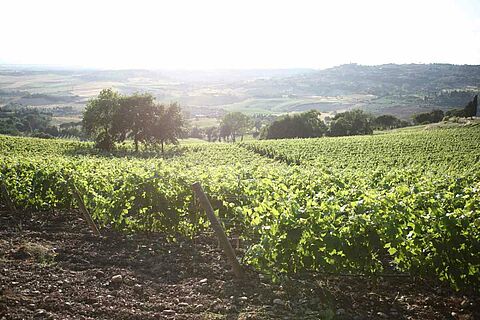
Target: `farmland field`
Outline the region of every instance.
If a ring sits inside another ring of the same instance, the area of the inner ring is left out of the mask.
[[[315,109],[326,115],[355,108],[359,108],[377,115],[391,114],[408,121],[414,113],[430,111],[433,107],[445,110],[464,106],[479,89],[478,66],[430,65],[394,65],[372,66],[346,65],[323,70],[301,69],[269,70],[225,70],[221,71],[123,70],[61,69],[34,66],[18,68],[0,64],[0,105],[16,104],[45,108],[72,106],[79,118],[88,100],[98,94],[101,89],[110,87],[124,94],[146,91],[152,94],[162,103],[178,101],[193,118],[207,115],[218,120],[227,111],[238,111],[248,114],[265,114],[278,115]],[[42,98],[32,98],[31,95],[42,95]],[[433,92],[443,92],[439,97]]]
[[[98,154],[89,143],[56,140],[50,141],[28,138],[0,137],[2,153],[0,159],[1,177],[17,207],[35,210],[67,209],[74,205],[69,186],[74,182],[84,195],[87,206],[101,226],[110,226],[126,232],[143,231],[161,231],[174,238],[180,235],[191,237],[208,225],[193,199],[190,185],[197,180],[201,182],[229,232],[240,234],[249,245],[245,261],[273,276],[311,271],[364,273],[402,272],[437,278],[459,288],[479,285],[480,160],[480,125],[461,128],[413,131],[363,137],[325,138],[305,140],[254,141],[238,144],[192,144],[169,148],[166,158],[153,154],[144,154],[140,157],[126,150],[113,155]]]

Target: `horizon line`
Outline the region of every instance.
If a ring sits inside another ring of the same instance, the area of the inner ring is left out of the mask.
[[[65,70],[84,70],[107,71],[132,71],[136,70],[141,71],[175,71],[194,72],[217,71],[270,71],[277,70],[275,71],[288,70],[301,70],[320,71],[344,66],[355,65],[365,67],[375,67],[393,65],[401,66],[410,65],[441,65],[464,66],[480,66],[480,64],[470,64],[466,63],[462,64],[442,62],[434,62],[424,63],[420,62],[402,63],[395,63],[395,62],[376,64],[365,64],[353,62],[339,64],[327,67],[280,67],[276,68],[268,67],[264,68],[260,67],[242,68],[231,67],[229,68],[222,67],[218,68],[186,68],[180,67],[176,68],[168,67],[154,67],[150,68],[144,67],[123,67],[115,68],[109,67],[105,68],[92,66],[68,65],[52,64],[22,63],[12,63],[0,62],[0,67],[36,68],[62,69]]]

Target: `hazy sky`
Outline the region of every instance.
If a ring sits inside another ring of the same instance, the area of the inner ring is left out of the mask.
[[[79,0],[0,0],[0,63],[43,64],[108,68],[176,68],[191,69],[214,68],[280,68],[303,67],[321,68],[352,62],[364,64],[441,62],[461,64],[480,64],[480,0],[379,0],[281,1],[249,0],[227,1],[193,0],[157,1],[135,0],[131,1]]]

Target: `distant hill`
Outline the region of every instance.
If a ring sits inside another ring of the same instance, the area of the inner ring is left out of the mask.
[[[287,101],[280,101],[269,110],[284,111],[302,111],[313,107],[321,111],[331,111],[349,109],[357,107],[377,114],[390,113],[406,118],[412,113],[434,108],[446,109],[463,106],[470,100],[474,94],[480,92],[480,65],[421,64],[406,64],[402,65],[392,64],[373,66],[366,66],[354,64],[348,64],[314,72],[279,79],[261,80],[254,81],[243,85],[248,95],[259,100],[264,100],[280,98],[288,98],[287,108],[276,109]],[[256,101],[254,105],[257,109],[260,103]]]
[[[433,94],[446,89],[458,89],[473,88],[478,89],[480,85],[480,65],[424,64],[406,64],[400,65],[392,64],[373,66],[366,66],[354,64],[348,64],[292,78],[288,83],[297,82],[300,86],[299,93],[309,90],[311,94],[326,95],[373,94],[378,96],[385,95],[421,93],[428,94]]]
[[[124,93],[130,93],[138,91],[153,93],[160,102],[178,101],[193,115],[208,115],[216,117],[229,110],[256,113],[278,114],[314,109],[328,113],[337,112],[354,108],[360,108],[376,114],[393,114],[408,120],[412,113],[438,108],[446,110],[455,107],[463,107],[480,89],[480,65],[422,64],[393,64],[370,66],[348,64],[322,70],[301,69],[253,70],[109,70],[54,68],[43,66],[16,66],[0,65],[0,106],[13,102],[35,106],[47,107],[52,105],[56,107],[69,106],[80,112],[88,99],[97,94],[103,88],[111,87]]]

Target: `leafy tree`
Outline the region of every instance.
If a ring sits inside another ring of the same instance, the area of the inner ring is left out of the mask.
[[[421,124],[436,123],[441,121],[444,117],[444,113],[442,110],[436,109],[430,112],[414,114],[412,117],[415,124]]]
[[[203,138],[203,130],[200,128],[196,126],[195,126],[190,129],[189,130],[188,137],[192,138],[196,138],[201,139]]]
[[[381,129],[381,130],[398,128],[408,126],[408,122],[400,120],[400,119],[392,115],[383,115],[376,117],[373,121],[373,127],[376,129]]]
[[[205,133],[209,142],[215,142],[218,138],[219,134],[219,130],[218,127],[212,126],[213,127],[209,127],[205,128]]]
[[[334,136],[362,135],[373,134],[372,123],[372,116],[359,109],[354,109],[356,110],[348,111],[343,113],[339,113],[335,115],[330,124],[330,128],[329,135]]]
[[[105,150],[112,150],[116,141],[117,142],[122,141],[123,136],[121,130],[118,129],[118,125],[115,125],[115,119],[120,109],[121,103],[121,96],[116,92],[111,89],[103,89],[98,96],[89,101],[83,114],[82,124],[85,131],[89,136],[93,138],[98,148]]]
[[[466,117],[466,115],[465,108],[463,109],[455,109],[449,110],[445,112],[445,117],[449,118],[452,117]]]
[[[472,101],[469,102],[465,108],[465,117],[471,117],[476,116],[478,107],[478,97],[479,96],[475,95]]]
[[[173,103],[168,106],[162,105],[158,105],[155,109],[155,115],[153,124],[149,132],[150,141],[154,144],[160,144],[162,153],[164,153],[164,145],[168,143],[178,144],[178,139],[182,136],[185,131],[185,122],[180,107],[177,103]]]
[[[222,139],[226,142],[229,138],[231,135],[231,133],[232,131],[230,126],[224,123],[221,123],[219,129],[219,140],[221,141]]]
[[[21,129],[23,131],[27,131],[31,133],[35,131],[41,131],[48,126],[51,120],[51,115],[49,114],[40,113],[38,110],[29,110],[24,113],[21,120],[22,124]]]
[[[29,135],[38,135],[38,133],[44,133],[54,137],[59,135],[58,127],[51,125],[52,114],[47,112],[42,111],[36,108],[28,108],[21,105],[14,104],[10,104],[0,109],[0,133],[14,135],[28,134]]]
[[[17,127],[19,123],[18,118],[12,117],[10,118],[5,119],[7,120],[0,121],[0,134],[17,135],[21,134]]]
[[[330,123],[329,135],[332,136],[345,136],[350,134],[350,126],[346,119],[342,117],[340,117]]]
[[[235,143],[237,135],[240,135],[242,141],[244,135],[249,128],[251,122],[249,117],[244,114],[240,112],[232,112],[228,113],[222,118],[220,126],[220,136],[226,139],[230,138]]]
[[[49,135],[53,137],[55,137],[59,135],[59,131],[57,126],[46,126],[41,132]]]
[[[146,144],[149,138],[149,128],[154,124],[155,118],[155,109],[156,111],[155,98],[150,94],[139,94],[137,93],[130,96],[125,96],[120,99],[120,110],[115,115],[114,119],[115,127],[115,131],[124,137],[132,138],[134,142],[135,151],[138,152],[140,142]]]
[[[303,112],[303,113],[292,115],[287,115],[280,118],[271,123],[268,127],[259,134],[262,139],[272,139],[295,138],[302,138],[321,137],[326,133],[327,127],[320,117],[320,112],[314,110]]]
[[[59,125],[59,136],[76,137],[81,137],[83,136],[83,132],[81,130],[82,124],[81,120],[80,122],[71,122],[63,123]]]
[[[474,111],[473,114],[475,117],[478,113],[478,95],[475,95],[474,99],[473,100]]]
[[[466,117],[464,118],[471,117],[476,116],[476,115],[478,111],[478,95],[475,95],[472,101],[468,102],[467,106],[465,108],[461,109],[455,109],[449,110],[445,113],[445,117]]]

